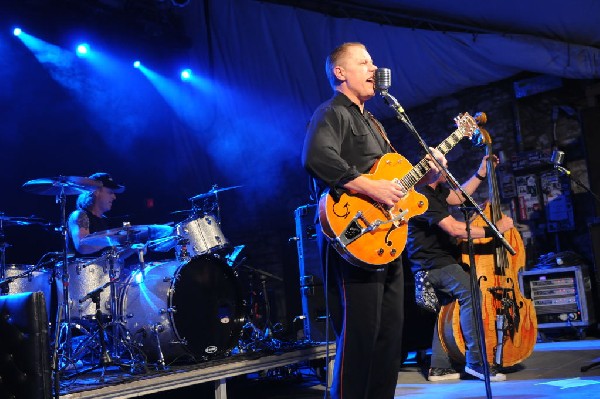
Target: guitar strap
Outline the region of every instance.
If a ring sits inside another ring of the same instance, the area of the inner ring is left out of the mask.
[[[376,127],[379,133],[382,137],[384,140],[395,153],[398,153],[391,143],[383,129],[383,128],[380,124],[368,110],[365,110],[365,111],[369,118],[373,123]]]

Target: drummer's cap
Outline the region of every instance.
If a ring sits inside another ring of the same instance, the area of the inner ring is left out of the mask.
[[[110,188],[116,193],[121,193],[125,191],[125,186],[116,183],[111,176],[107,173],[96,173],[88,177],[91,179],[98,181],[102,183],[104,187]]]

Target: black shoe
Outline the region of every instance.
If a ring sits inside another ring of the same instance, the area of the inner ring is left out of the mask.
[[[428,376],[428,380],[433,382],[440,381],[452,380],[456,380],[460,379],[460,374],[455,370],[451,368],[437,368],[433,367],[429,369]]]
[[[467,364],[465,367],[465,372],[473,376],[482,380],[485,380],[483,366],[482,364]],[[489,369],[489,373],[490,381],[495,382],[502,381],[506,381],[506,375],[501,373],[497,372],[495,368],[490,366]]]

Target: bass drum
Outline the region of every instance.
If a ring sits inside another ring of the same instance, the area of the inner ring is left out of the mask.
[[[243,300],[239,283],[232,269],[222,260],[210,255],[192,258],[189,262],[174,261],[148,264],[143,271],[134,271],[129,277],[122,292],[121,307],[123,318],[134,342],[138,344],[147,356],[149,361],[171,363],[179,361],[194,362],[206,360],[225,354],[237,344],[244,321]]]

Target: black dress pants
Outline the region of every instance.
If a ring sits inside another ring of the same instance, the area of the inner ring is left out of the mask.
[[[331,397],[335,399],[393,399],[397,382],[397,375],[401,362],[401,350],[403,319],[404,283],[402,264],[400,259],[389,264],[379,271],[357,267],[344,260],[326,240],[321,231],[320,226],[316,227],[324,270],[325,282],[328,287],[326,298],[333,328],[336,334],[336,355],[331,388]]]

